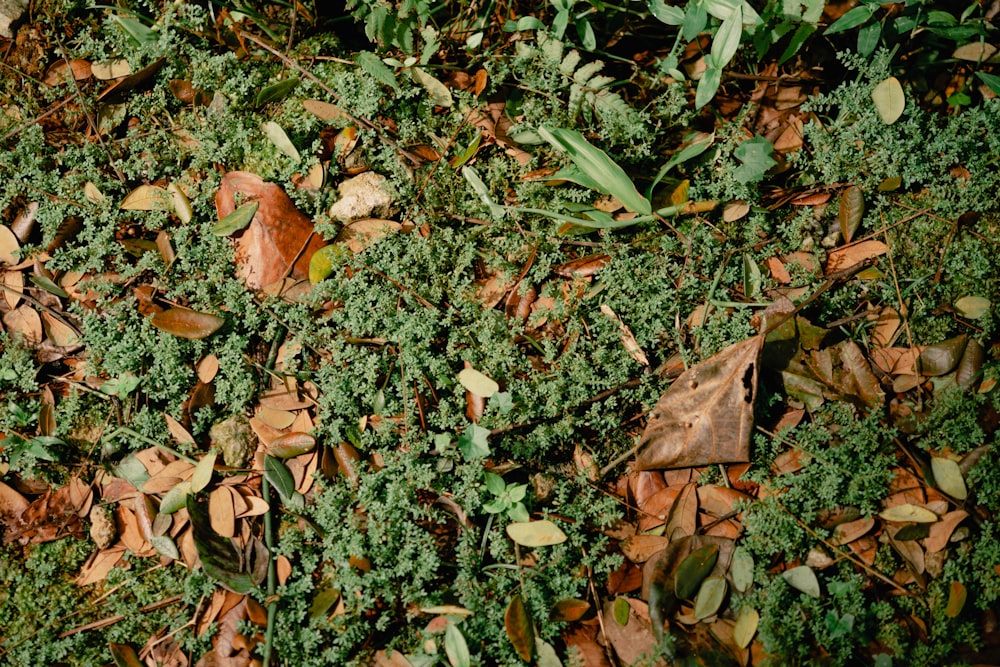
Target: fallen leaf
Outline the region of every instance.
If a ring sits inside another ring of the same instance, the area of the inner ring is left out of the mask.
[[[954,510],[947,513],[941,517],[940,521],[930,524],[929,534],[925,542],[926,549],[930,553],[937,553],[944,549],[947,545],[956,528],[969,516],[967,512],[963,510]]]
[[[695,600],[694,617],[700,621],[715,615],[721,606],[728,591],[728,584],[725,577],[713,576],[706,579],[702,582]]]
[[[791,586],[799,591],[817,599],[821,597],[819,583],[814,571],[809,566],[799,566],[784,571],[781,575],[784,580]]]
[[[499,384],[484,374],[470,366],[468,366],[458,373],[458,379],[461,385],[470,392],[482,398],[489,398],[499,390]]]
[[[936,486],[942,491],[955,499],[964,500],[967,496],[967,488],[958,463],[950,459],[938,457],[931,457],[931,467]]]
[[[863,261],[888,253],[889,246],[879,241],[868,240],[837,248],[829,252],[826,267],[826,274],[828,275],[855,265]]]
[[[851,242],[861,222],[865,208],[865,201],[860,187],[853,185],[846,189],[841,197],[838,218],[841,234],[846,244]]]
[[[507,525],[506,532],[513,541],[522,546],[535,547],[550,546],[564,542],[568,538],[559,527],[549,520],[541,520],[528,522],[514,522]]]
[[[905,522],[932,523],[938,520],[937,515],[930,511],[922,507],[909,503],[906,503],[889,507],[878,514],[887,521],[896,522]]]
[[[740,607],[740,609],[733,632],[733,637],[738,646],[745,648],[749,646],[753,638],[756,633],[760,617],[756,609],[748,606]]]
[[[119,208],[126,210],[151,211],[164,211],[172,209],[171,196],[166,189],[156,186],[144,184],[131,191],[121,203]]]
[[[183,308],[171,308],[155,314],[150,318],[150,323],[155,327],[170,334],[183,338],[195,340],[206,338],[220,329],[225,323],[225,319],[212,314],[199,312]]]
[[[603,314],[618,324],[620,331],[620,336],[623,346],[633,359],[644,366],[649,367],[649,362],[647,357],[635,338],[631,330],[609,306],[603,304],[599,307]]]
[[[535,646],[535,637],[529,613],[523,599],[519,594],[515,594],[508,605],[504,618],[504,623],[508,638],[519,656],[526,662],[531,662]]]
[[[292,201],[277,184],[266,182],[254,173],[228,172],[223,178],[216,196],[216,208],[221,219],[235,211],[238,192],[247,201],[256,202],[259,206],[248,227],[236,240],[236,254],[237,274],[252,289],[258,289],[280,280],[290,273],[293,278],[304,280],[309,277],[309,264],[314,252],[324,245],[323,239],[314,233],[312,221],[297,209]]]
[[[619,659],[621,665],[649,664],[644,658],[650,656],[656,648],[657,643],[650,621],[641,618],[629,603],[629,615],[627,621],[624,625],[614,622],[605,622],[606,635]],[[605,603],[603,611],[606,618],[610,619],[614,617],[614,603],[610,601]]]
[[[557,622],[574,622],[580,620],[590,609],[590,605],[587,601],[573,598],[558,600],[553,606],[550,612],[550,620]]]
[[[620,545],[623,554],[631,561],[635,563],[643,563],[653,556],[667,547],[670,541],[667,537],[652,535],[634,535],[622,541]]]
[[[758,335],[733,345],[682,373],[659,400],[640,439],[636,467],[640,470],[663,468],[692,467],[722,463],[748,461],[758,374],[758,360],[765,337]]]
[[[899,80],[895,77],[889,77],[875,86],[872,92],[872,99],[879,115],[883,122],[888,125],[895,123],[901,116],[905,108],[905,96]]]

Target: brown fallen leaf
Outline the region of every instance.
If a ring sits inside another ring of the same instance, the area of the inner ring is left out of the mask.
[[[869,240],[834,249],[829,253],[826,268],[826,274],[829,275],[857,264],[863,261],[885,254],[889,251],[889,246],[879,241]]]
[[[301,280],[307,279],[309,266],[313,253],[324,245],[324,240],[314,232],[312,221],[297,208],[285,192],[277,184],[265,182],[261,177],[250,172],[228,172],[223,178],[216,196],[216,207],[220,220],[236,209],[237,192],[242,196],[242,203],[258,202],[258,209],[249,225],[236,239],[236,253],[237,275],[252,289],[258,289],[281,280],[290,273],[292,277]]]
[[[154,327],[171,334],[183,338],[196,340],[206,338],[214,333],[226,323],[224,318],[208,313],[204,313],[182,308],[172,308],[155,314],[150,318],[150,322]]]
[[[702,466],[714,463],[748,462],[753,416],[753,403],[756,395],[759,359],[764,337],[759,335],[733,345],[684,372],[657,402],[639,442],[636,468],[640,470]]]

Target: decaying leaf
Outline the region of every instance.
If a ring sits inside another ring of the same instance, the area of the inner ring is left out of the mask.
[[[748,461],[753,418],[753,403],[756,395],[759,359],[765,337],[758,335],[733,345],[684,372],[658,401],[640,440],[636,468],[640,470],[702,466],[712,464]]]
[[[808,566],[803,565],[785,570],[781,575],[784,580],[791,586],[799,591],[817,599],[821,597],[821,593],[818,580],[813,569]]]
[[[838,219],[842,236],[846,243],[850,243],[861,222],[865,208],[864,196],[859,186],[853,185],[845,190],[841,198]]]
[[[234,211],[238,194],[247,202],[252,201],[258,203],[258,209],[248,227],[236,240],[237,275],[252,289],[258,289],[280,280],[290,273],[291,277],[302,280],[309,278],[309,264],[314,252],[324,245],[323,238],[313,233],[313,222],[297,209],[286,193],[277,184],[265,182],[260,176],[246,172],[229,172],[222,179],[216,198],[217,213],[222,219]]]
[[[535,636],[528,610],[520,594],[513,595],[505,613],[504,620],[505,627],[508,637],[521,659],[527,662],[531,661],[535,646]]]
[[[182,308],[172,308],[155,314],[150,318],[150,322],[154,327],[171,334],[183,338],[196,340],[205,338],[213,334],[225,324],[224,318],[208,313],[204,313]]]

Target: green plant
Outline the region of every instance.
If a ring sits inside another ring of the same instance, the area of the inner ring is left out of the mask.
[[[506,484],[499,475],[484,471],[484,479],[487,488],[494,497],[491,501],[483,504],[483,510],[490,514],[505,514],[510,521],[521,522],[526,522],[530,520],[528,512],[523,500],[526,496],[528,484]]]

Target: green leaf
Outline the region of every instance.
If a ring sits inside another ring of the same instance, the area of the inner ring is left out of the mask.
[[[817,26],[808,23],[804,23],[797,26],[796,30],[785,49],[779,58],[778,63],[780,65],[784,63],[798,52],[804,42],[816,32]]]
[[[265,455],[264,466],[264,476],[274,488],[285,505],[289,507],[298,507],[302,505],[301,494],[296,493],[294,479],[291,472],[281,460],[271,455]]]
[[[523,502],[515,502],[508,508],[507,513],[508,517],[514,522],[521,523],[526,523],[530,521],[530,515],[528,512],[526,507]]]
[[[694,132],[686,136],[682,145],[659,171],[646,192],[647,199],[652,199],[653,190],[671,169],[705,152],[713,143],[715,137],[714,133]]]
[[[740,593],[746,592],[753,583],[754,573],[754,561],[750,552],[744,546],[738,546],[734,551],[731,562],[730,569],[730,574],[732,578],[734,587]]]
[[[686,41],[692,41],[705,29],[708,19],[708,15],[702,2],[698,1],[694,1],[689,3],[685,6],[684,19],[681,28],[681,32],[682,38]]]
[[[878,514],[886,521],[895,522],[935,523],[938,519],[937,514],[925,508],[909,503],[904,503],[886,509]]]
[[[605,153],[588,142],[579,132],[562,128],[551,128],[543,126],[539,130],[539,134],[555,148],[565,153],[582,172],[604,188],[607,193],[615,197],[630,210],[643,215],[651,214],[652,208],[648,200],[639,193],[625,171]]]
[[[782,572],[781,576],[789,585],[803,593],[815,598],[819,599],[821,595],[819,583],[814,571],[808,566],[798,566]]]
[[[367,73],[381,83],[391,88],[396,92],[400,92],[399,84],[396,80],[393,70],[388,67],[377,55],[371,52],[364,51],[356,55],[355,62]]]
[[[881,39],[882,30],[882,26],[880,22],[874,22],[864,26],[858,31],[857,44],[857,48],[859,55],[866,57],[870,56],[876,49]]]
[[[161,500],[159,510],[160,514],[171,514],[186,506],[187,498],[191,490],[191,481],[182,481],[168,491]]]
[[[873,10],[867,5],[860,5],[850,10],[843,15],[831,25],[827,29],[823,35],[830,35],[846,31],[856,27],[868,21],[873,15]]]
[[[462,633],[454,623],[449,623],[446,628],[445,633],[445,652],[451,667],[471,667],[471,658],[467,643]]]
[[[612,614],[615,621],[619,626],[623,627],[627,626],[630,616],[631,608],[626,598],[622,597],[615,598],[612,608]]]
[[[494,202],[485,184],[479,176],[475,169],[467,166],[463,166],[461,171],[466,180],[480,198],[486,205],[494,219],[500,220],[505,215],[505,208]]]
[[[747,606],[741,607],[733,629],[733,639],[741,648],[745,648],[749,646],[756,632],[760,619],[759,614],[754,608]]]
[[[138,46],[145,46],[156,44],[159,40],[159,32],[134,19],[123,17],[116,14],[112,14],[111,19],[117,22],[130,39]]]
[[[739,47],[742,35],[743,17],[742,6],[737,6],[733,12],[722,22],[713,40],[711,51],[713,66],[721,71],[732,59]]]
[[[955,461],[947,458],[931,457],[931,467],[934,478],[935,484],[941,491],[958,500],[965,500],[967,496],[967,488],[959,464]]]
[[[654,17],[667,25],[674,26],[678,26],[683,23],[685,15],[684,10],[675,6],[669,5],[662,0],[647,0],[647,7]]]
[[[499,496],[503,495],[506,489],[506,485],[501,476],[489,472],[485,472],[484,475],[486,488],[494,495]]]
[[[756,298],[760,292],[762,283],[762,275],[758,265],[749,254],[745,253],[742,258],[743,262],[743,272],[744,296],[748,299]]]
[[[693,614],[696,619],[701,620],[715,615],[721,606],[728,590],[728,584],[725,577],[718,576],[714,576],[706,579],[702,582],[697,595]]]
[[[181,557],[178,548],[172,539],[168,535],[152,536],[149,541],[152,547],[160,554],[174,560],[179,560]]]
[[[713,569],[717,561],[720,547],[716,544],[708,544],[693,551],[683,560],[677,568],[675,575],[674,590],[676,597],[681,600],[689,599],[696,593],[702,582]]]
[[[267,121],[262,124],[261,128],[263,132],[280,152],[287,156],[295,162],[301,162],[301,157],[298,151],[285,132],[278,124],[272,121]]]
[[[472,460],[484,458],[490,454],[490,448],[488,442],[488,438],[490,431],[476,424],[470,424],[466,431],[458,440],[458,446],[466,460]]]
[[[255,100],[255,104],[258,108],[269,103],[281,100],[285,97],[297,86],[300,81],[298,77],[294,76],[261,89],[258,93]]]
[[[721,80],[722,70],[710,64],[708,68],[704,71],[696,89],[695,104],[695,109],[700,109],[712,100],[718,90]],[[711,56],[707,56],[706,60],[711,61]]]
[[[734,152],[734,156],[743,163],[733,171],[733,176],[739,183],[747,183],[761,180],[767,171],[778,163],[772,158],[773,146],[771,142],[761,136],[757,136],[740,144]]]
[[[975,72],[976,76],[985,83],[988,88],[998,95],[1000,95],[1000,76],[995,75],[982,72]]]
[[[443,107],[451,107],[454,103],[451,93],[445,85],[419,67],[411,67],[409,70],[411,78],[422,87],[423,87],[428,94],[433,105]]]
[[[991,303],[989,299],[979,296],[970,295],[961,297],[954,302],[954,308],[958,314],[969,319],[978,319],[985,315],[991,309]]]
[[[258,209],[259,203],[255,201],[239,207],[213,225],[211,229],[211,233],[217,236],[226,237],[245,228],[250,224]]]
[[[204,455],[195,467],[190,480],[190,492],[197,493],[206,488],[211,479],[214,470],[214,466],[217,458],[217,454],[213,453]]]
[[[345,263],[351,253],[339,243],[333,243],[317,250],[312,256],[310,260],[309,271],[309,279],[311,284],[315,284],[320,282],[330,276],[337,268]]]
[[[905,108],[905,97],[900,82],[894,77],[890,77],[875,86],[872,92],[872,98],[879,116],[885,124],[890,125],[896,122],[901,116]]]
[[[536,663],[536,667],[563,667],[563,664],[559,658],[555,649],[552,645],[537,637],[535,638],[535,647],[537,658]]]
[[[533,656],[535,645],[535,635],[528,610],[520,594],[514,594],[505,612],[504,623],[507,635],[516,652],[523,661],[530,662]]]

